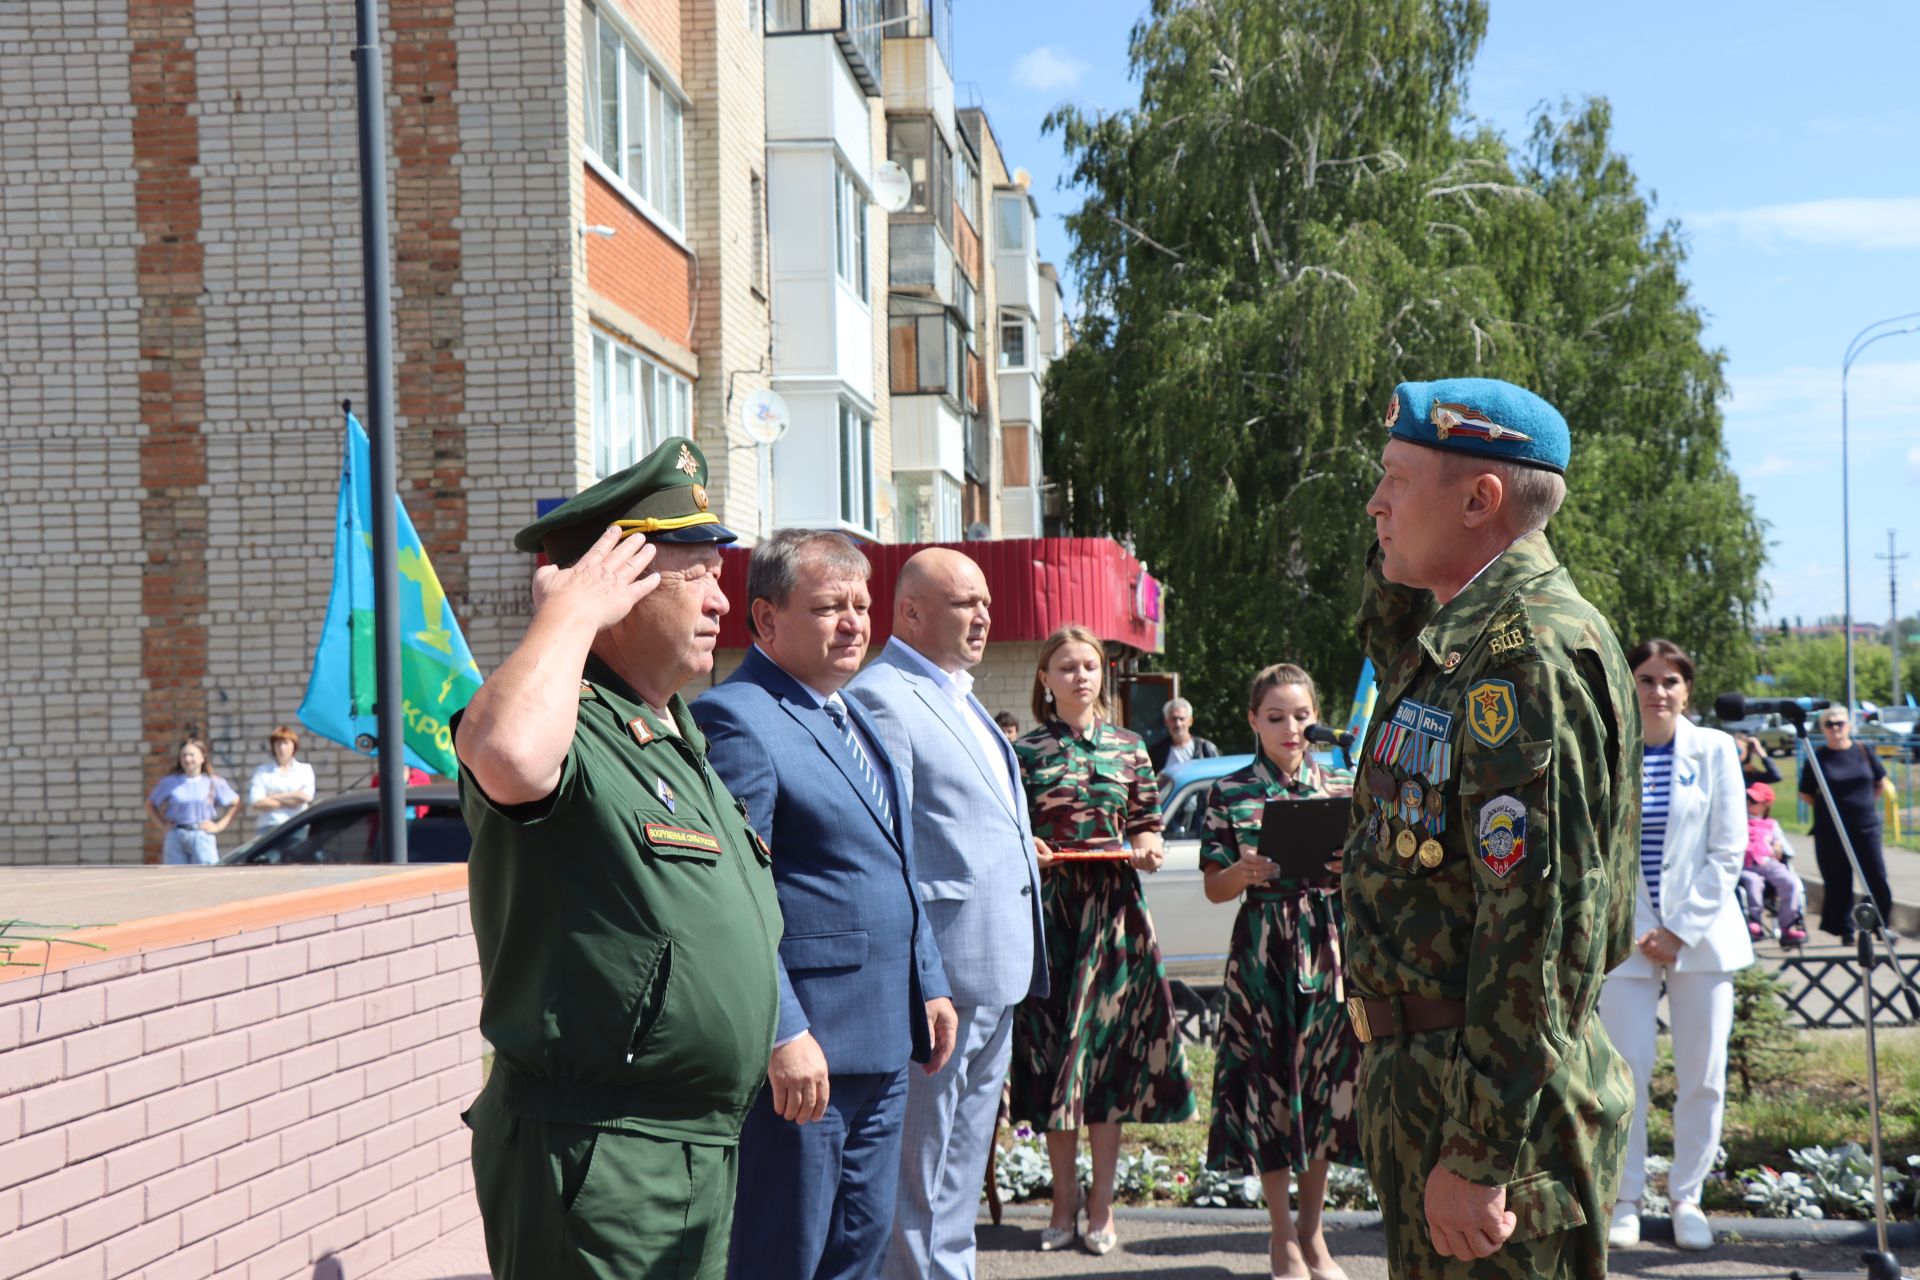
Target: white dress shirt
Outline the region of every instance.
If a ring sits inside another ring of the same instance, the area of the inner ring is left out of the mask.
[[[998,726],[988,719],[984,710],[972,696],[974,681],[970,671],[948,672],[934,664],[918,651],[895,635],[888,642],[912,660],[942,691],[953,704],[959,717],[969,730],[991,772],[1003,780],[1016,807],[1023,803],[1003,749],[1005,738]]]

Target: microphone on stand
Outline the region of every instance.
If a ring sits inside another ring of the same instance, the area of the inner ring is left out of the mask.
[[[1831,700],[1820,698],[1791,699],[1787,698],[1748,698],[1737,692],[1719,694],[1714,703],[1715,716],[1724,723],[1743,719],[1753,715],[1777,714],[1795,725],[1802,725],[1810,713],[1825,709],[1832,705]]]
[[[1344,752],[1350,752],[1355,742],[1354,736],[1348,732],[1334,730],[1324,725],[1316,724],[1308,727],[1304,736],[1308,742],[1323,745],[1337,746]]]

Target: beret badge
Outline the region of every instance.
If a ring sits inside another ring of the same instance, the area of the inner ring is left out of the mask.
[[[1532,438],[1523,432],[1497,424],[1478,411],[1462,404],[1435,403],[1430,417],[1438,439],[1445,442],[1451,434],[1461,434],[1491,441],[1512,440],[1527,442]]]

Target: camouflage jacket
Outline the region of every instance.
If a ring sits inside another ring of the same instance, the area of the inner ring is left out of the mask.
[[[1438,1164],[1473,1183],[1496,1187],[1545,1162],[1581,1162],[1579,1150],[1553,1151],[1577,1125],[1575,1114],[1607,1063],[1588,1052],[1602,980],[1630,952],[1637,856],[1639,725],[1631,674],[1609,624],[1582,598],[1540,533],[1517,540],[1454,600],[1439,607],[1430,593],[1388,584],[1372,556],[1359,621],[1362,640],[1380,675],[1380,699],[1363,749],[1343,878],[1347,979],[1352,994],[1465,1000],[1465,1024],[1441,1088],[1445,1111]]]
[[[1245,853],[1257,852],[1266,801],[1283,797],[1320,798],[1346,794],[1348,789],[1309,755],[1305,758],[1299,775],[1290,782],[1284,780],[1278,768],[1260,752],[1252,763],[1217,779],[1207,797],[1199,855],[1202,865],[1231,866]]]
[[[1014,745],[1028,801],[1034,835],[1052,846],[1081,847],[1117,844],[1133,833],[1162,829],[1158,780],[1140,735],[1098,720],[1084,737],[1057,721],[1051,721],[1022,736]]]

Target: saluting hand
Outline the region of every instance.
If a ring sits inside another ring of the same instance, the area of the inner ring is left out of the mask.
[[[768,1080],[773,1092],[772,1105],[777,1115],[796,1124],[807,1124],[818,1120],[823,1116],[828,1104],[830,1090],[828,1064],[821,1048],[809,1032],[803,1032],[796,1039],[774,1049],[769,1061]]]
[[[564,569],[550,564],[541,567],[534,575],[532,591],[535,614],[551,609],[561,609],[593,623],[596,633],[624,619],[633,608],[659,585],[659,574],[647,572],[657,550],[642,533],[621,538],[618,526],[610,526],[576,563]]]
[[[955,1047],[957,1035],[957,1012],[950,998],[943,997],[927,1001],[925,1007],[929,1028],[931,1055],[923,1070],[930,1076],[938,1073],[949,1060]]]

